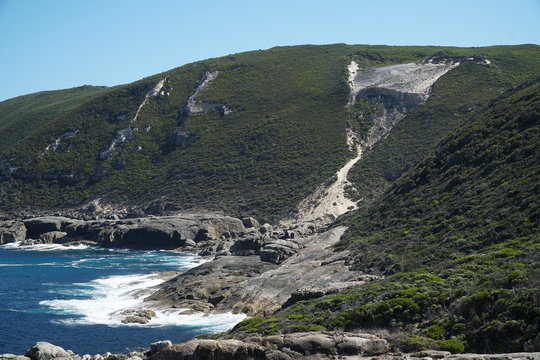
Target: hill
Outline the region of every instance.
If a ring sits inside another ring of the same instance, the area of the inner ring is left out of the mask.
[[[378,201],[340,222],[351,226],[340,245],[353,251],[348,265],[354,270],[385,275],[385,279],[314,300],[302,301],[265,319],[249,319],[238,325],[236,331],[271,333],[315,329],[375,330],[386,329],[386,336],[403,349],[436,348],[458,352],[466,351],[487,352],[537,351],[540,347],[540,309],[538,305],[540,271],[539,182],[540,159],[537,150],[540,145],[540,79],[525,82],[500,96],[465,125],[446,138],[428,155],[391,186]]]
[[[352,170],[350,195],[369,203],[427,151],[469,116],[510,85],[540,72],[539,47],[534,45],[480,48],[399,47],[334,44],[336,45],[282,47],[244,53],[197,62],[109,90],[84,100],[73,91],[73,107],[61,106],[64,111],[51,111],[39,119],[40,126],[27,136],[15,135],[19,142],[4,146],[0,162],[0,206],[10,212],[26,208],[51,210],[82,206],[95,199],[120,209],[139,208],[149,213],[177,210],[204,210],[221,211],[235,215],[250,214],[267,221],[275,221],[294,212],[298,203],[322,184],[332,180],[332,175],[354,155],[347,145],[348,128],[360,134],[372,125],[370,116],[363,116],[370,101],[360,101],[354,106],[348,106],[350,95],[347,66],[355,60],[363,70],[389,65],[433,62],[437,63],[460,64],[438,79],[424,105],[405,110],[394,130],[384,135]],[[13,124],[12,120],[1,119],[0,124]],[[18,118],[18,112],[12,111],[9,119]],[[0,108],[7,107],[9,100],[0,104]],[[45,105],[53,105],[55,100],[51,98]]]
[[[62,90],[40,92],[28,95],[21,96],[1,102],[0,103],[0,136],[3,140],[0,144],[0,152],[4,151],[14,144],[54,119],[74,109],[78,106],[94,97],[107,92],[110,88],[91,86],[83,86],[75,88]]]

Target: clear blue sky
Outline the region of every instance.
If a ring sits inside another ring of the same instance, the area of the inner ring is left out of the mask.
[[[0,100],[38,91],[72,87],[85,84],[110,86],[126,83],[194,61],[233,53],[282,45],[342,43],[357,44],[485,46],[499,44],[540,43],[540,0],[381,0],[331,0],[327,1],[311,0],[189,0],[0,0]]]

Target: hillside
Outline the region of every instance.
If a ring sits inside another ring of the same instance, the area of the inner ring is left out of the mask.
[[[250,332],[274,333],[314,329],[375,330],[386,329],[386,336],[403,349],[438,348],[455,352],[466,351],[487,352],[538,351],[540,347],[540,310],[538,302],[540,272],[539,181],[540,160],[537,150],[540,144],[540,79],[526,82],[500,96],[463,126],[444,140],[421,161],[390,187],[378,201],[340,222],[351,226],[339,247],[353,250],[348,264],[356,271],[384,275],[385,279],[314,300],[302,301],[267,318],[252,318],[238,325],[233,333]]]
[[[149,214],[175,210],[203,210],[222,211],[232,215],[251,214],[262,220],[274,222],[294,212],[298,203],[314,192],[321,184],[330,181],[338,169],[354,156],[347,143],[347,134],[352,130],[361,141],[372,124],[370,108],[375,115],[386,102],[370,104],[370,94],[351,107],[347,68],[355,60],[363,70],[398,64],[419,63],[460,64],[438,79],[429,91],[431,95],[423,105],[404,110],[394,128],[364,152],[364,157],[351,171],[349,195],[369,202],[439,141],[492,98],[509,86],[540,72],[539,47],[534,45],[480,48],[402,47],[348,45],[282,47],[231,55],[190,64],[116,88],[84,101],[79,96],[69,111],[51,111],[39,119],[41,126],[17,143],[5,147],[0,158],[0,205],[4,211],[15,212],[27,208],[49,211],[81,206],[95,199],[125,211],[135,207]],[[9,119],[0,119],[0,124],[12,124],[18,113],[11,111]],[[56,101],[52,99],[45,103],[51,106]]]
[[[61,90],[40,92],[33,94],[21,96],[15,98],[0,102],[0,136],[3,140],[0,143],[0,152],[5,151],[15,143],[54,119],[67,113],[83,103],[110,90],[109,88],[92,86],[82,86],[77,88]]]

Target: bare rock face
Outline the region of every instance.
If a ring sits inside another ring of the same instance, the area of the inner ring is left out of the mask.
[[[48,216],[44,217],[34,218],[23,220],[25,227],[26,225],[27,233],[26,237],[36,239],[42,234],[50,232],[59,231],[64,231],[67,225],[71,223],[73,220],[65,217],[53,216]]]
[[[32,239],[37,241],[28,242],[28,244],[41,243],[71,243],[83,241],[91,241],[105,247],[117,247],[147,249],[170,249],[192,247],[194,243],[205,241],[215,241],[221,238],[236,239],[245,234],[246,230],[242,220],[233,217],[209,214],[191,214],[183,215],[137,218],[120,220],[114,219],[85,221],[56,216],[52,216],[26,219],[22,222],[6,222],[0,223],[0,243]]]
[[[230,296],[231,292],[237,285],[250,278],[255,277],[268,270],[276,266],[268,263],[261,262],[258,256],[224,256],[203,264],[195,268],[189,270],[162,285],[161,289],[146,299],[149,300],[156,300],[173,306],[179,308],[187,308],[200,311],[207,312],[211,310],[224,299]]]
[[[326,232],[304,238],[293,239],[301,242],[302,246],[297,252],[279,264],[257,276],[246,279],[240,284],[229,288],[230,294],[217,304],[215,311],[230,311],[254,315],[268,315],[288,303],[292,295],[306,289],[322,289],[333,283],[332,288],[339,288],[343,286],[358,286],[368,280],[362,272],[349,271],[346,261],[346,254],[335,254],[332,246],[337,243],[346,228],[342,227],[337,227]],[[314,291],[310,296],[316,296],[318,292]],[[261,251],[261,259],[263,255],[264,247]],[[271,262],[262,262],[272,264]]]
[[[19,221],[0,221],[0,245],[24,240],[26,237],[26,228],[23,222]]]

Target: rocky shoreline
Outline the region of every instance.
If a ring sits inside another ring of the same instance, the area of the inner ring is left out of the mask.
[[[17,220],[0,221],[0,244],[18,242],[19,246],[42,244],[60,244],[65,246],[83,244],[114,248],[145,249],[168,249],[184,253],[193,253],[213,260],[174,276],[161,285],[160,289],[145,299],[145,307],[138,309],[127,309],[126,321],[131,319],[138,323],[146,323],[151,319],[152,309],[165,307],[183,313],[242,313],[248,315],[267,315],[284,306],[289,306],[300,300],[319,297],[370,281],[378,279],[378,276],[352,271],[348,269],[348,251],[335,252],[333,248],[345,231],[346,227],[319,230],[315,223],[300,223],[285,229],[276,230],[269,224],[260,225],[256,219],[250,217],[240,218],[210,214],[184,214],[128,219],[82,220],[56,216],[46,216]]]
[[[201,360],[205,359],[214,360],[291,360],[295,359],[308,360],[342,359],[399,360],[540,360],[540,352],[495,354],[452,354],[446,351],[423,351],[412,353],[391,352],[386,341],[374,335],[361,333],[312,332],[267,336],[253,336],[242,339],[224,339],[220,340],[202,339],[195,339],[179,344],[174,344],[167,340],[151,343],[149,349],[125,354],[113,354],[109,353],[92,355],[86,354],[81,356],[71,351],[46,342],[38,342],[26,351],[25,355],[0,354],[0,360]]]
[[[379,280],[379,276],[349,270],[349,251],[336,251],[334,247],[347,229],[343,225],[321,230],[315,223],[302,223],[283,229],[275,229],[269,224],[262,224],[250,217],[240,218],[211,214],[181,214],[125,219],[83,220],[57,216],[4,220],[0,222],[0,244],[18,242],[20,246],[40,244],[61,244],[66,246],[84,244],[113,248],[148,249],[167,249],[206,256],[211,260],[185,272],[162,274],[167,280],[154,292],[145,299],[141,308],[126,309],[123,323],[148,323],[155,314],[153,309],[164,308],[183,314],[198,313],[241,313],[251,316],[264,316],[302,300],[316,298],[367,282]],[[426,351],[407,354],[395,352],[384,338],[372,334],[321,331],[263,336],[240,333],[234,334],[234,339],[194,339],[178,345],[165,340],[151,345],[150,350],[125,354],[79,355],[48,343],[38,342],[23,355],[0,354],[0,360],[137,360],[258,359],[286,360],[291,359],[335,359],[426,360],[442,359],[453,360],[540,360],[540,353],[494,354],[465,354],[455,355],[441,351]]]

